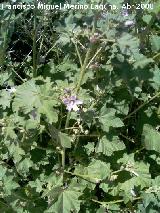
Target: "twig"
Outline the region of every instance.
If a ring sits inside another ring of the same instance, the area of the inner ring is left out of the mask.
[[[78,49],[77,42],[72,39],[71,40],[75,46],[76,52],[77,52],[77,56],[78,56],[81,67],[83,66],[82,59],[80,55],[80,53]]]
[[[129,141],[133,143],[135,143],[134,140],[129,138],[121,133],[120,134],[121,136]]]
[[[147,101],[145,102],[141,105],[128,115],[123,119],[125,120],[130,117],[134,114],[138,112],[136,111],[138,111],[150,102],[156,98],[160,95],[160,92],[157,93],[157,94],[152,97]]]
[[[103,202],[93,199],[92,200],[92,201],[98,203],[102,205],[107,205],[111,204],[120,203],[124,202],[124,200],[117,200],[113,201]],[[136,197],[138,198],[133,198],[134,201],[137,200],[143,199],[140,197]]]
[[[157,53],[154,57],[153,55],[153,59],[157,58],[159,55],[160,57],[160,53]]]
[[[84,175],[76,173],[73,173],[65,170],[64,172],[78,177],[87,181],[91,183],[96,184],[96,181],[97,179],[88,175]],[[95,179],[95,182],[92,181],[87,179],[88,178]]]
[[[37,75],[37,43],[36,39],[37,35],[37,2],[38,1],[34,0],[35,9],[34,10],[34,20],[33,35],[33,48],[32,46],[33,52],[33,77],[36,77]]]
[[[102,47],[100,47],[92,58],[89,62],[87,66],[85,67],[88,68],[98,54],[102,49]]]

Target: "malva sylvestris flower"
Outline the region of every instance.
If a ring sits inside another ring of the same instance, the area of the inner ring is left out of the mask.
[[[83,103],[83,101],[76,99],[78,98],[74,95],[75,96],[70,96],[63,99],[62,100],[64,104],[65,104],[68,111],[74,110],[72,111],[78,111],[79,110],[78,105],[82,105]]]

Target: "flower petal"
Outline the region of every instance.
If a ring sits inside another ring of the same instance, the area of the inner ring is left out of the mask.
[[[74,104],[72,107],[74,111],[78,111],[79,109],[77,106],[77,104]]]
[[[75,103],[76,105],[80,105],[83,104],[83,101],[79,100],[76,100]]]
[[[73,107],[73,105],[72,104],[68,104],[67,107],[66,107],[68,111],[71,111]]]

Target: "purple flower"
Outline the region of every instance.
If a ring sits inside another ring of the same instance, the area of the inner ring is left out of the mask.
[[[122,16],[126,16],[125,17],[129,15],[127,10],[122,10]]]
[[[35,121],[37,117],[37,111],[38,110],[34,109],[30,112],[30,114],[33,118]]]
[[[79,105],[83,104],[83,101],[79,100],[78,100],[76,96],[71,96],[67,97],[62,100],[64,104],[65,104],[68,111],[71,111],[73,108],[74,111],[78,111],[79,109],[77,105]]]

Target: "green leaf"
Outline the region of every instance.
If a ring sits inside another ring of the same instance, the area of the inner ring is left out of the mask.
[[[160,36],[154,35],[152,35],[150,39],[151,44],[152,48],[152,51],[158,52],[160,49]]]
[[[160,11],[160,0],[158,0],[154,3],[154,7],[152,11],[152,12],[158,15],[158,14]]]
[[[130,55],[136,52],[137,54],[139,45],[139,40],[135,37],[134,37],[131,35],[127,33],[123,33],[121,38],[117,40],[118,42],[118,44],[122,53],[128,55]]]
[[[57,201],[53,204],[51,205],[49,209],[44,212],[48,213],[46,212],[50,213],[51,212],[56,213],[60,212],[61,213],[70,213],[71,211],[78,212],[79,212],[80,208],[81,199],[80,201],[79,198],[80,197],[82,193],[78,191],[73,188],[68,188],[63,190],[59,193],[59,195]]]
[[[149,187],[150,183],[149,179],[146,179],[140,176],[138,177],[134,177],[128,180],[123,183],[119,183],[118,185],[118,189],[120,193],[119,194],[121,197],[122,195],[125,203],[126,203],[131,200],[132,202],[133,200],[133,198],[136,197],[137,193],[136,195],[136,190],[133,189],[136,187],[140,187],[141,191],[142,190],[146,187]]]
[[[101,207],[95,212],[98,213],[106,213],[106,208],[105,207]]]
[[[25,128],[26,130],[35,129],[39,127],[40,126],[40,122],[39,119],[33,120],[34,119],[30,119],[26,120],[25,124]]]
[[[156,66],[154,68],[150,70],[153,74],[153,77],[151,81],[151,84],[155,90],[156,89],[158,91],[160,87],[160,68],[159,70],[158,66],[154,65]]]
[[[8,149],[10,156],[12,156],[14,158],[14,162],[17,163],[20,161],[25,154],[24,150],[20,147],[17,145],[13,143],[12,144],[11,143],[9,147],[8,145]]]
[[[116,111],[114,108],[107,108],[104,106],[103,106],[100,112],[99,121],[102,125],[102,129],[107,132],[108,132],[110,127],[122,127],[124,125],[120,118],[115,115]]]
[[[29,172],[29,170],[33,165],[33,163],[30,159],[26,157],[26,158],[19,163],[17,165],[17,170],[21,173],[25,174]]]
[[[62,146],[62,147],[67,148],[71,148],[71,139],[67,134],[63,133],[60,132],[59,135],[60,142]]]
[[[92,160],[92,162],[87,166],[89,167],[83,167],[82,165],[78,165],[75,169],[75,173],[79,174],[81,176],[86,180],[88,180],[92,182],[97,183],[102,180],[109,176],[110,174],[110,164],[106,164],[106,163],[99,160]]]
[[[118,161],[118,163],[122,163],[124,170],[130,172],[133,176],[142,177],[149,179],[150,177],[149,169],[149,165],[141,161],[136,161],[134,160],[134,156],[133,152],[132,154],[126,154],[126,152],[123,156],[123,158],[120,158]]]
[[[155,61],[151,58],[148,58],[141,54],[138,54],[136,58],[136,61],[133,65],[135,68],[136,69],[140,67],[142,69],[149,64],[154,62]]]
[[[138,194],[139,192],[135,189],[139,188],[141,190],[151,185],[151,176],[149,172],[149,164],[147,164],[141,161],[135,161],[134,158],[134,154],[129,154],[129,155],[125,153],[123,157],[116,162],[121,163],[121,172],[119,176],[120,177],[117,177],[118,182],[118,186],[114,187],[112,191],[111,190],[111,195],[115,196],[118,195],[123,197],[125,203],[127,203],[129,201],[133,201],[133,197],[134,198],[139,195]],[[123,182],[122,180],[123,177]]]
[[[110,174],[110,164],[106,164],[106,163],[99,160],[93,160],[85,170],[85,174],[87,174],[96,179],[102,180],[109,176]]]
[[[34,109],[38,114],[37,115],[38,118],[39,114],[42,114],[46,116],[49,123],[55,122],[56,123],[58,119],[57,111],[52,107],[57,106],[58,101],[55,101],[55,97],[53,97],[57,95],[52,92],[52,86],[50,82],[48,82],[40,86],[36,85],[34,80],[30,80],[30,81],[24,83],[18,87],[17,88],[17,89],[13,103],[13,111],[17,111],[21,110],[25,113],[29,113],[33,112]]]
[[[90,155],[93,151],[94,153],[95,147],[94,149],[95,144],[90,142],[88,144],[83,147],[85,148],[88,155]]]
[[[45,183],[41,182],[38,178],[34,181],[30,181],[28,185],[32,187],[33,189],[35,187],[36,188],[36,192],[37,192],[39,193],[43,191],[43,184]]]
[[[62,187],[63,183],[63,176],[61,175],[56,175],[53,173],[52,173],[47,177],[46,176],[45,181],[47,185],[47,186],[42,195],[42,197],[47,197],[51,200],[55,200],[61,191],[62,189],[61,185]]]
[[[7,169],[1,165],[0,166],[0,179],[1,181],[4,176],[5,176]]]
[[[112,152],[119,151],[125,149],[125,147],[124,143],[121,142],[117,136],[115,136],[112,138],[107,138],[107,135],[106,135],[102,137],[99,141],[96,147],[96,152],[99,153],[103,153],[105,155],[110,156],[114,153]]]
[[[151,21],[152,17],[151,15],[150,15],[143,15],[143,21],[147,23],[148,25],[150,21]]]
[[[1,90],[3,91],[0,91],[0,104],[4,110],[8,107],[9,109],[10,105],[10,104],[12,97],[9,93],[9,92],[5,90]]]
[[[21,85],[17,87],[17,89],[13,103],[12,108],[13,106],[13,111],[19,111],[19,109],[23,110],[25,113],[29,113],[35,107],[39,107],[37,106],[41,105],[39,96],[40,92],[40,88],[36,85],[34,80],[29,80],[31,81],[26,82]]]
[[[68,34],[66,32],[65,34],[61,34],[59,38],[56,43],[59,44],[60,44],[64,46],[69,43],[71,42],[71,40]]]
[[[58,116],[57,112],[53,109],[53,104],[55,104],[51,102],[53,101],[43,101],[43,105],[38,109],[39,113],[41,113],[45,115],[46,115],[47,119],[48,117],[48,121],[51,125],[52,122],[56,123],[58,120]]]
[[[150,209],[150,212],[156,213],[158,212],[154,210],[157,209],[159,209],[160,207],[160,193],[159,192],[155,193],[143,193],[143,197],[142,195],[143,200],[143,204],[146,210],[147,208]]]
[[[5,195],[11,195],[12,191],[13,190],[19,187],[19,183],[18,185],[13,179],[13,176],[4,176],[3,181],[3,185],[4,183],[3,188]]]
[[[143,128],[142,138],[142,142],[144,146],[147,150],[152,150],[156,151],[160,153],[160,144],[159,146],[160,138],[160,133],[151,126],[147,124],[145,124]]]
[[[16,133],[15,135],[14,127],[8,126],[6,127],[4,127],[4,132],[5,138],[9,138],[8,137],[12,139],[16,139],[17,137]]]

